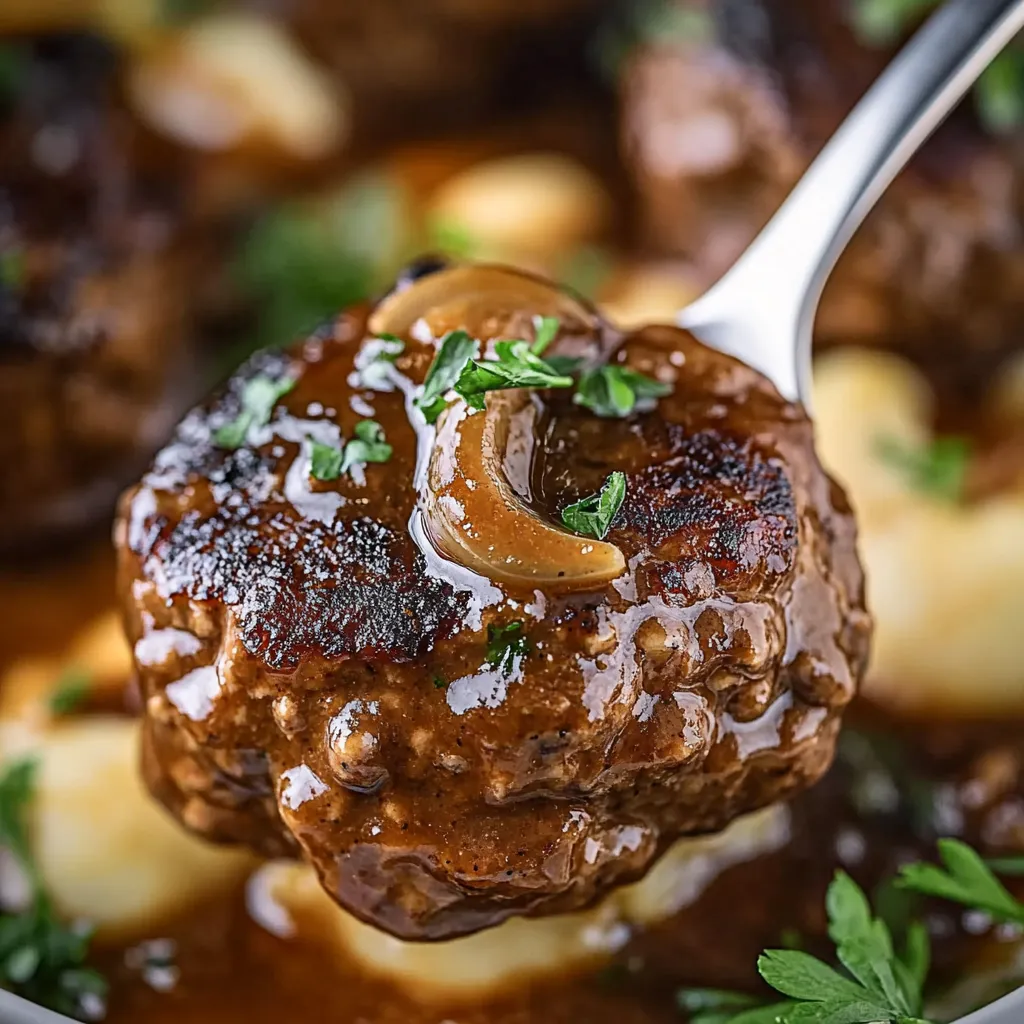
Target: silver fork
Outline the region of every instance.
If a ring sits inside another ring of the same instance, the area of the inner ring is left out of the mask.
[[[1024,0],[949,0],[910,41],[849,115],[763,231],[729,271],[713,287],[679,314],[678,322],[711,347],[738,357],[770,378],[784,396],[810,407],[811,337],[814,316],[825,281],[858,226],[900,170],[971,87],[988,64],[1024,26]]]

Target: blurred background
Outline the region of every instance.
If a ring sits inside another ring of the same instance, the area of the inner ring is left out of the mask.
[[[117,493],[137,475],[184,411],[259,346],[288,344],[349,303],[381,293],[404,263],[423,250],[521,265],[571,285],[624,326],[667,320],[727,267],[759,230],[868,84],[936,4],[929,0],[0,0],[0,737],[7,753],[42,726],[42,750],[69,690],[85,709],[123,712],[130,660],[113,605],[113,562],[108,536]],[[856,807],[858,826],[879,816],[904,842],[957,831],[997,853],[1024,851],[1024,221],[1024,48],[1006,51],[870,215],[828,285],[816,327],[816,405],[821,456],[856,505],[877,633],[870,675],[827,800],[858,802],[850,777],[888,781],[890,800]],[[114,913],[60,853],[148,829],[153,876],[196,892],[200,854],[144,798],[134,768],[134,725],[123,716],[74,758],[94,757],[112,773],[96,793],[42,809],[58,823],[90,817],[41,869],[60,909],[100,920]],[[1000,960],[998,988],[1024,978],[1024,954],[1017,944],[1011,970]],[[109,874],[121,863],[103,847],[93,861]]]

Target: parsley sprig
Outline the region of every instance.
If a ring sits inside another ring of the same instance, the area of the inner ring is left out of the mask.
[[[1024,905],[1009,892],[996,877],[992,868],[970,846],[956,839],[942,839],[937,843],[942,866],[926,863],[915,863],[902,867],[898,880],[898,886],[923,894],[943,898],[989,914],[998,921],[1024,925]]]
[[[560,373],[534,352],[530,344],[523,340],[501,340],[494,344],[496,359],[474,360],[465,366],[454,386],[454,390],[471,408],[484,409],[486,393],[491,391],[524,388],[568,388],[573,386],[574,381],[571,376]]]
[[[479,343],[463,330],[455,330],[445,335],[424,380],[421,391],[414,404],[422,413],[428,423],[433,424],[446,406],[445,395],[453,388],[467,365],[479,350]]]
[[[873,914],[865,893],[849,876],[840,870],[829,887],[826,900],[830,937],[835,944],[837,957],[845,973],[804,952],[790,949],[769,949],[758,959],[758,970],[764,980],[789,1000],[760,1006],[752,998],[706,990],[689,990],[679,993],[680,1004],[691,1012],[691,1024],[902,1024],[929,1024],[922,1016],[923,985],[930,959],[927,931],[916,923],[909,928],[905,947],[897,952],[888,926]]]
[[[541,354],[556,337],[559,326],[558,318],[538,317],[535,321],[535,339],[532,343],[519,339],[509,339],[495,342],[495,358],[481,360],[476,358],[480,344],[465,331],[451,331],[444,337],[424,381],[422,390],[415,403],[429,423],[434,423],[447,404],[444,397],[450,390],[462,397],[471,408],[483,410],[486,394],[491,391],[521,388],[567,388],[574,384],[573,378],[542,358]]]
[[[607,365],[582,372],[577,383],[574,378],[583,360],[577,357],[559,355],[543,358],[543,354],[558,334],[560,323],[555,317],[535,317],[534,323],[535,340],[506,339],[495,342],[493,358],[477,359],[479,344],[465,331],[452,331],[444,337],[415,403],[429,423],[434,423],[446,404],[444,396],[452,390],[474,409],[484,409],[486,394],[491,391],[524,388],[568,388],[578,384],[574,401],[602,417],[624,417],[671,392],[671,386],[625,366]]]
[[[569,529],[578,534],[603,539],[607,534],[624,500],[626,493],[626,475],[619,471],[615,471],[609,475],[599,492],[567,506],[561,513],[563,523]]]
[[[27,809],[34,793],[37,764],[32,758],[11,763],[0,776],[0,845],[9,850],[24,872],[30,886],[30,902],[23,911],[0,913],[0,986],[56,1011],[85,1020],[99,1019],[103,1014],[107,985],[101,974],[85,965],[91,934],[87,927],[65,925],[57,919],[31,854],[25,818]]]
[[[311,448],[310,455],[310,473],[316,480],[331,481],[351,472],[353,468],[371,463],[383,463],[389,460],[393,452],[392,446],[386,442],[384,431],[380,424],[373,420],[366,419],[357,423],[354,429],[354,436],[341,448],[309,438]]]
[[[766,950],[757,961],[762,979],[789,1000],[766,1005],[753,996],[710,989],[688,989],[678,992],[678,1005],[690,1014],[690,1024],[933,1024],[923,1016],[923,988],[930,964],[930,946],[926,928],[917,920],[908,923],[902,948],[896,949],[889,927],[873,913],[865,894],[850,877],[840,870],[829,887],[826,899],[829,931],[842,972],[805,952],[789,949]],[[1024,905],[1003,886],[992,870],[1006,867],[1008,874],[1024,874],[1024,857],[986,863],[969,845],[955,839],[941,839],[937,845],[941,864],[915,863],[903,866],[896,882],[899,887],[925,895],[946,899],[989,914],[994,920],[1024,925]]]
[[[258,374],[245,384],[242,394],[240,410],[235,419],[215,430],[213,436],[215,443],[220,447],[231,450],[237,449],[245,444],[250,428],[261,427],[267,424],[279,399],[292,390],[295,384],[294,380],[288,377],[283,377],[276,380],[264,374]]]

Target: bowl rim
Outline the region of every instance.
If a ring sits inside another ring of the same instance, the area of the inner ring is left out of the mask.
[[[81,1024],[79,1022],[29,1002],[8,992],[0,990],[0,1024]],[[953,1023],[958,1024],[1020,1024],[1024,1017],[1024,985],[1011,993]]]

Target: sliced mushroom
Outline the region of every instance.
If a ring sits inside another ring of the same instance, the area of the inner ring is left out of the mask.
[[[392,294],[381,303],[370,318],[369,327],[374,334],[390,333],[400,335],[408,333],[419,320],[425,320],[436,338],[450,330],[465,329],[481,339],[504,336],[512,324],[524,321],[528,324],[534,315],[559,317],[563,333],[570,334],[593,330],[597,324],[597,315],[573,296],[536,277],[498,266],[484,265],[460,265],[422,277],[412,285]]]
[[[509,481],[509,465],[514,465],[527,478],[532,455],[536,411],[526,390],[489,393],[485,411],[474,413],[461,401],[453,404],[441,417],[431,453],[426,486],[424,524],[434,545],[448,558],[492,580],[529,589],[540,587],[566,591],[599,587],[623,573],[626,560],[616,546],[576,535],[537,516]],[[465,329],[482,341],[511,335],[536,316],[558,316],[563,336],[595,330],[598,316],[572,296],[533,276],[495,266],[465,265],[431,274],[385,300],[371,318],[370,329],[376,333],[408,334],[419,321],[425,323],[433,337],[440,338],[449,330]]]
[[[495,581],[530,589],[537,587],[567,591],[600,587],[624,572],[625,557],[615,545],[575,535],[542,519],[526,505],[507,479],[508,455],[514,453],[530,462],[536,411],[527,392],[511,391],[488,395],[486,412],[473,413],[461,401],[449,408],[442,418],[430,462],[425,500],[425,525],[434,544],[447,557]]]

